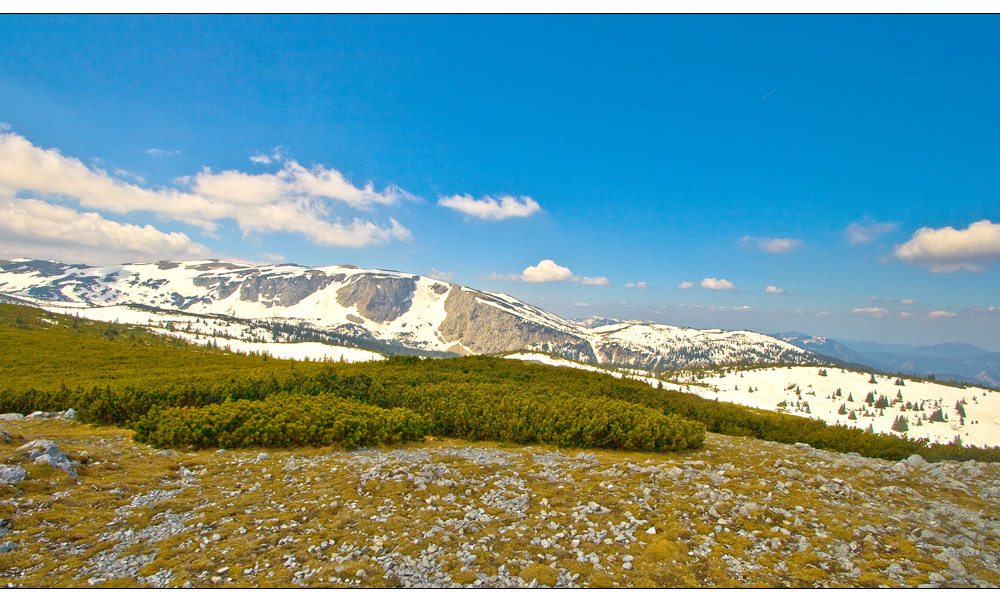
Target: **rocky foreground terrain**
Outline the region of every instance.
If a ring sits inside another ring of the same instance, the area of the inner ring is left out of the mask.
[[[133,443],[127,430],[86,426],[60,415],[30,418],[7,415],[0,422],[0,579],[7,587],[275,587],[279,586],[426,587],[591,587],[890,586],[994,587],[1000,584],[1000,466],[975,462],[927,464],[915,456],[897,463],[709,433],[703,450],[680,454],[650,454],[571,450],[438,440],[396,448],[338,451],[333,449],[170,451]]]

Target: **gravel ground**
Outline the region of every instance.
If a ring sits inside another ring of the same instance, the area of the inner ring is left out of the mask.
[[[8,423],[9,442],[0,444],[0,464],[24,467],[27,479],[0,489],[0,583],[9,586],[214,587],[218,586],[511,587],[719,586],[994,587],[1000,583],[1000,467],[976,462],[927,464],[917,457],[895,462],[710,434],[704,449],[684,454],[635,454],[436,441],[394,449],[365,449],[348,452],[323,449],[174,452],[134,444],[124,430],[89,427],[65,420],[34,419]],[[18,447],[42,437],[55,442],[77,466],[77,477],[31,461]]]

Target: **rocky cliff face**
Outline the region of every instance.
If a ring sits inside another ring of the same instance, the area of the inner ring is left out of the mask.
[[[588,361],[595,361],[588,342],[584,339],[547,326],[526,320],[514,314],[482,301],[490,297],[481,293],[455,286],[450,291],[444,305],[447,315],[439,329],[442,335],[449,340],[457,340],[476,353],[497,353],[521,349],[536,349],[545,345],[562,347],[567,346],[589,353]]]
[[[391,322],[409,311],[416,286],[417,277],[399,277],[365,274],[361,274],[351,278],[337,293],[337,300],[342,306],[349,307],[356,304],[361,315],[370,320],[381,323]]]

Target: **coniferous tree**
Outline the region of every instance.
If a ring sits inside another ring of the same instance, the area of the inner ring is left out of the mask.
[[[838,414],[842,415],[846,415],[848,412],[846,408],[846,404],[842,404],[838,410]]]
[[[909,424],[907,418],[904,416],[898,416],[893,423],[891,429],[897,432],[904,432],[908,431]]]

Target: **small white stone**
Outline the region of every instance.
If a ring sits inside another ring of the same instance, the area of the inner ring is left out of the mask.
[[[656,530],[655,527],[651,527],[645,531],[647,534],[654,535],[656,534]]]

